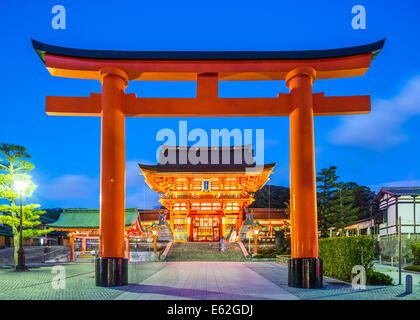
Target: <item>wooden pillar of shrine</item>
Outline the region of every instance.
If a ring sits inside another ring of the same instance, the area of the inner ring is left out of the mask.
[[[130,241],[129,237],[126,238],[126,242],[125,255],[126,259],[130,260]]]
[[[82,240],[82,251],[85,252],[86,250],[86,244],[87,240],[84,236],[81,240]]]
[[[243,224],[243,216],[244,212],[243,209],[241,209],[238,215],[237,227],[238,233],[238,242],[240,239],[240,231]]]
[[[74,262],[75,258],[74,260],[74,239],[73,235],[70,235],[69,241],[70,251],[70,261],[73,262]]]

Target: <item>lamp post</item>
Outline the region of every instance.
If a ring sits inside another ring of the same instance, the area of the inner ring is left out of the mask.
[[[258,254],[257,253],[257,245],[259,233],[264,227],[257,221],[248,228],[252,230],[253,230],[254,234],[254,255]]]
[[[20,237],[19,241],[18,258],[18,264],[15,269],[15,271],[28,271],[28,267],[25,264],[25,252],[23,246],[23,192],[27,189],[28,185],[29,184],[25,181],[21,180],[18,180],[14,182],[14,187],[15,191],[19,194],[20,202]]]
[[[254,232],[254,253],[256,256],[257,252],[257,245],[259,230],[255,229]]]
[[[157,254],[157,246],[158,230],[163,228],[155,224],[155,222],[151,222],[153,223],[147,227],[146,226],[146,230],[149,230],[151,233],[153,238],[154,246],[154,254]]]
[[[158,253],[157,252],[157,239],[158,235],[156,230],[152,230],[152,235],[154,242],[154,254]]]

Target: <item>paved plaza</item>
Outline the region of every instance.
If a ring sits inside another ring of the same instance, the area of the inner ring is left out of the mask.
[[[362,290],[355,290],[350,285],[325,277],[324,282],[324,288],[314,290],[291,288],[287,286],[287,267],[272,262],[151,262],[147,263],[130,264],[129,275],[130,285],[124,287],[104,288],[95,286],[94,265],[90,263],[63,264],[65,272],[65,288],[53,288],[54,279],[59,274],[53,272],[58,270],[52,266],[33,266],[30,272],[22,273],[15,272],[9,267],[0,267],[0,299],[4,300],[11,299],[71,299],[144,300],[157,299],[184,300],[188,299],[209,300],[259,300],[264,299],[285,300],[309,299],[360,300],[377,299],[416,300],[420,299],[420,274],[413,274],[413,293],[404,295],[404,282],[406,273],[403,274],[403,285],[385,286],[369,286]],[[378,266],[382,272],[386,272],[396,279],[398,275],[395,268]]]

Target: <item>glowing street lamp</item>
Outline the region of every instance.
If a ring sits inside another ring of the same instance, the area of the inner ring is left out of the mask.
[[[254,255],[258,254],[257,253],[257,244],[258,238],[260,231],[265,227],[262,225],[257,221],[248,228],[252,230],[253,230],[254,234]]]
[[[147,230],[151,232],[154,244],[154,254],[157,254],[157,246],[158,230],[163,228],[163,227],[156,225],[154,221],[150,225],[146,227],[146,231]]]
[[[19,196],[20,200],[20,237],[19,241],[18,258],[18,264],[15,269],[15,271],[28,271],[28,267],[25,264],[25,252],[23,246],[23,196],[24,192],[28,189],[29,185],[28,181],[22,180],[17,180],[15,181],[14,182],[13,187],[15,191]]]

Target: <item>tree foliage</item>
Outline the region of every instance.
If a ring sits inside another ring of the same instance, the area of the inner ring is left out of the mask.
[[[31,157],[23,146],[2,143],[0,146],[0,199],[5,199],[4,203],[0,204],[0,223],[7,225],[12,229],[15,251],[15,266],[17,263],[17,252],[19,247],[20,233],[20,206],[16,202],[19,197],[27,198],[31,196],[37,187],[32,181],[31,176],[27,173],[34,169],[34,165],[27,160]],[[40,230],[34,228],[42,223],[38,219],[45,212],[41,210],[36,210],[41,206],[38,204],[27,204],[22,207],[22,225],[23,229],[22,234],[23,238],[29,238],[45,234],[51,232],[51,229]],[[26,189],[22,191],[22,194],[18,194],[14,187],[15,181],[22,181],[26,182]]]
[[[270,185],[270,186],[266,185],[254,194],[255,201],[250,205],[250,208],[269,208],[267,207],[276,208],[286,208],[285,203],[289,200],[290,196],[289,188],[284,187],[280,186]]]
[[[344,230],[344,226],[345,227],[354,223],[358,218],[357,214],[359,209],[355,207],[353,191],[349,189],[348,183],[339,182],[335,184],[336,189],[333,193],[333,197],[331,201],[331,209],[330,222],[335,228]]]
[[[322,236],[327,236],[329,227],[331,227],[334,217],[334,211],[333,207],[334,193],[336,189],[336,184],[339,177],[336,174],[337,166],[331,166],[328,168],[321,169],[316,178],[318,192],[317,196],[318,206],[318,214],[319,228]]]
[[[357,209],[357,220],[363,219],[371,216],[371,211],[370,206],[371,208],[372,201],[375,196],[375,193],[371,191],[369,187],[365,186],[361,186],[354,182],[347,183],[348,189],[352,191],[353,196],[354,200],[354,205]]]
[[[318,214],[319,228],[322,236],[327,236],[329,228],[342,229],[346,226],[353,224],[356,221],[370,216],[370,206],[375,194],[371,191],[369,187],[361,186],[354,182],[343,182],[339,181],[339,177],[336,173],[337,169],[335,165],[328,168],[321,169],[317,176],[318,206]]]

